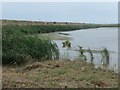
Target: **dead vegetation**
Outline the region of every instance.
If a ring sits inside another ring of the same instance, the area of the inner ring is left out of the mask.
[[[103,70],[99,68],[95,69],[93,64],[78,60],[74,61],[68,61],[70,60],[64,61],[55,60],[51,61],[37,62],[20,67],[3,67],[3,87],[6,88],[44,88],[84,88],[82,87],[93,88],[97,87],[101,88],[106,87],[108,88],[111,87],[113,88],[118,86],[117,79],[117,74],[112,71],[107,70]]]

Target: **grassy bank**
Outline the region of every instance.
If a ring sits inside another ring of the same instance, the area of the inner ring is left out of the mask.
[[[78,60],[74,61],[64,61],[55,60],[51,61],[47,61],[41,62],[29,63],[28,65],[21,67],[11,68],[13,67],[3,67],[3,87],[6,88],[22,88],[20,87],[25,88],[81,88],[85,87],[86,88],[105,87],[113,88],[118,86],[118,81],[117,74],[111,71],[98,68],[99,69],[95,69],[93,64]]]

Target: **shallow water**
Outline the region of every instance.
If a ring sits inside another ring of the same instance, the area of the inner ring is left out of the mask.
[[[84,29],[73,31],[63,32],[61,33],[65,33],[70,34],[67,36],[72,38],[71,42],[72,44],[72,50],[67,50],[66,48],[62,48],[62,42],[64,41],[60,40],[55,40],[55,41],[57,44],[60,50],[60,53],[61,57],[67,58],[72,60],[77,59],[80,53],[77,51],[73,51],[75,50],[73,49],[77,50],[76,49],[78,50],[78,45],[82,46],[84,49],[88,49],[89,48],[95,50],[101,50],[102,48],[106,48],[110,51],[113,51],[114,53],[111,52],[110,55],[110,63],[109,67],[112,68],[116,68],[117,70],[118,64],[118,28],[96,28],[92,29]],[[93,56],[94,54],[94,62],[96,66],[100,66],[101,62],[101,55],[99,54],[95,54],[94,52]],[[85,53],[86,56],[87,54],[87,61],[89,62],[90,58],[89,60],[90,57],[88,53]]]

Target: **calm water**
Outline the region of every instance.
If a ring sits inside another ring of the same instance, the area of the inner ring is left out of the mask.
[[[112,68],[116,68],[117,70],[118,62],[118,28],[96,28],[92,29],[86,29],[74,31],[63,32],[61,33],[66,33],[70,35],[67,37],[71,37],[73,39],[71,40],[72,46],[72,50],[67,50],[66,48],[62,48],[62,42],[64,41],[60,40],[57,40],[55,41],[57,44],[60,50],[60,53],[61,57],[67,58],[73,60],[78,58],[79,54],[79,53],[80,52],[76,51],[73,50],[76,49],[78,50],[78,45],[82,46],[84,49],[88,49],[88,48],[96,50],[101,50],[102,48],[106,48],[110,51],[114,51],[114,53],[111,52],[110,55],[110,63],[109,67]],[[94,56],[94,62],[96,66],[99,66],[101,61],[101,55],[99,54],[93,54]],[[88,63],[90,59],[89,59],[90,57],[88,53],[85,53],[86,56],[87,54],[87,56],[88,61],[87,59]]]

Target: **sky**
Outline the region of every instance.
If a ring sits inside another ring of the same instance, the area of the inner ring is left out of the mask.
[[[2,19],[6,19],[23,20],[28,20],[39,21],[37,20],[46,21],[58,21],[63,22],[61,21],[69,22],[73,22],[88,23],[105,24],[111,24],[118,23],[118,3],[116,2],[6,2],[2,3]]]

